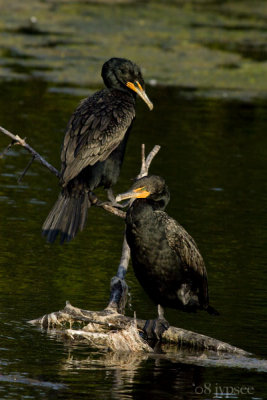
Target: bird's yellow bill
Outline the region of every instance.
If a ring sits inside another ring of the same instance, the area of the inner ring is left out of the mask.
[[[117,202],[121,202],[120,201],[132,198],[145,198],[149,196],[150,194],[151,193],[144,188],[146,187],[141,187],[136,189],[117,195],[116,200]]]
[[[135,194],[137,199],[138,198],[145,198],[149,196],[150,194],[151,193],[144,188],[146,187],[139,187],[141,188],[134,189],[133,191]]]
[[[151,111],[153,108],[153,104],[148,97],[145,91],[142,87],[140,83],[137,81],[135,81],[135,84],[129,81],[129,82],[126,83],[126,86],[138,94],[148,106]]]

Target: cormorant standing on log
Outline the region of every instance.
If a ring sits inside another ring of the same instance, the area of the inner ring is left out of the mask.
[[[146,95],[144,88],[144,81],[139,67],[129,60],[121,58],[111,58],[102,66],[102,77],[106,88],[83,100],[73,114],[68,124],[61,153],[61,177],[60,181],[62,189],[58,199],[43,225],[43,235],[47,237],[47,241],[54,242],[58,233],[61,234],[61,243],[71,240],[79,230],[83,229],[85,224],[88,210],[91,204],[90,199],[90,193],[96,188],[103,185],[108,191],[109,200],[114,200],[111,186],[116,183],[119,176],[121,165],[123,160],[128,137],[135,114],[136,93],[143,99],[152,111],[153,105]]]
[[[152,175],[140,179],[135,182],[130,191],[117,196],[115,200],[119,201],[130,198],[134,199],[126,214],[126,238],[131,251],[132,264],[136,276],[143,288],[154,302],[158,305],[159,317],[156,321],[148,321],[146,328],[148,335],[159,339],[164,330],[168,328],[168,322],[164,319],[163,306],[182,310],[188,312],[194,312],[198,309],[205,309],[208,313],[218,315],[217,311],[209,305],[207,274],[204,261],[194,240],[181,225],[167,214],[164,210],[170,199],[170,194],[163,178]]]

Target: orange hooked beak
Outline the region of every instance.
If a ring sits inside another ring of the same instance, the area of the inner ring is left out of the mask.
[[[142,187],[117,195],[116,197],[116,201],[119,202],[126,199],[133,198],[145,198],[149,196],[150,194],[151,193],[144,188],[146,187]]]
[[[135,81],[135,83],[128,81],[126,84],[126,86],[138,94],[148,106],[151,111],[153,108],[153,104],[148,97],[145,91],[142,87],[140,83],[137,81]]]

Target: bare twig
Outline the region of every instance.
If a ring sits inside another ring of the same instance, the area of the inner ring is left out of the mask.
[[[124,279],[126,274],[130,256],[130,250],[128,245],[127,243],[126,236],[124,233],[124,238],[123,242],[122,253],[119,266],[117,272],[117,276],[122,279]]]
[[[140,172],[138,176],[138,177],[141,176],[145,176],[142,174],[146,174],[146,167],[145,150],[145,144],[142,144],[141,149],[141,167]]]
[[[20,136],[16,135],[13,134],[4,128],[0,126],[0,131],[11,138],[15,144],[21,145],[23,147],[33,155],[35,160],[37,160],[59,178],[60,174],[58,170],[49,163],[38,153],[29,145],[26,143],[25,139],[20,138]]]
[[[20,183],[27,172],[31,166],[35,159],[35,156],[33,156],[30,160],[29,162],[22,173],[19,177],[17,181],[19,183]]]
[[[97,206],[102,208],[111,213],[121,218],[125,219],[126,214],[127,213],[119,209],[108,204],[104,204],[100,205],[96,204]]]
[[[151,163],[153,159],[156,155],[160,149],[160,147],[159,145],[155,145],[154,147],[148,155],[143,164],[143,159],[142,162],[142,166],[139,174],[137,177],[137,179],[139,179],[143,177],[148,175],[149,168]],[[145,151],[145,148],[142,148],[142,151]]]
[[[13,141],[2,151],[4,152],[0,153],[0,159],[4,157],[8,152],[11,148],[14,143],[14,141]]]
[[[12,145],[20,145],[33,155],[32,159],[28,163],[21,176],[19,177],[18,182],[20,182],[32,164],[35,159],[36,159],[43,165],[47,168],[55,175],[60,179],[60,172],[48,162],[37,152],[29,145],[26,143],[25,139],[21,139],[19,135],[15,135],[9,131],[4,128],[0,126],[0,131],[12,139],[12,143],[9,144],[5,150],[1,153],[0,158],[5,155]],[[125,218],[126,213],[108,204],[99,204],[95,203],[95,205],[104,209],[108,212],[120,217],[121,218]]]
[[[122,249],[122,253],[116,276],[112,277],[111,281],[110,296],[109,303],[107,309],[111,308],[123,313],[124,311],[127,300],[128,288],[125,279],[130,259],[130,249],[127,243],[126,236],[124,233],[124,237]],[[145,146],[146,145],[142,144],[141,151],[141,167],[139,175],[137,177],[138,179],[142,177],[147,175],[151,163],[153,159],[156,155],[160,149],[160,146],[156,145],[145,159]]]
[[[124,237],[122,249],[122,253],[121,257],[116,276],[112,277],[110,285],[110,296],[109,303],[106,309],[111,309],[115,310],[120,313],[124,313],[125,308],[127,301],[128,290],[128,286],[125,280],[125,278],[127,271],[130,258],[130,249],[127,243],[126,236],[124,233]]]

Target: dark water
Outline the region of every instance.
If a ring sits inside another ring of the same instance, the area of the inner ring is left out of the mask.
[[[140,145],[144,141],[149,149],[158,143],[163,147],[153,162],[150,172],[165,176],[172,195],[168,210],[195,238],[206,261],[209,277],[211,303],[222,313],[218,318],[203,314],[189,315],[167,309],[167,317],[171,324],[211,336],[254,353],[259,360],[221,359],[205,354],[185,354],[172,347],[164,349],[165,354],[141,355],[101,354],[81,345],[74,346],[53,335],[28,325],[27,321],[64,307],[66,299],[78,307],[99,310],[106,306],[109,294],[109,283],[116,270],[120,256],[123,231],[123,221],[98,209],[90,210],[87,229],[72,242],[63,246],[46,244],[40,234],[41,226],[58,194],[57,179],[36,162],[20,185],[16,180],[28,161],[29,155],[15,146],[8,156],[0,160],[0,191],[1,213],[0,236],[0,338],[0,399],[7,399],[183,399],[267,399],[266,364],[263,360],[267,358],[266,322],[267,315],[266,272],[267,247],[266,178],[267,156],[267,100],[232,100],[220,95],[199,97],[191,90],[153,87],[148,90],[156,108],[152,113],[138,101],[136,122],[131,136],[121,177],[115,192],[127,189],[131,179],[138,172],[140,163]],[[59,168],[59,150],[67,120],[81,97],[55,91],[49,84],[38,80],[2,83],[0,87],[0,124],[11,131],[27,138],[29,143],[55,166]],[[140,318],[153,317],[156,313],[155,307],[138,284],[130,267],[127,278],[131,291],[131,307],[126,312],[132,316],[134,309]],[[1,133],[0,144],[1,150],[10,142]]]

